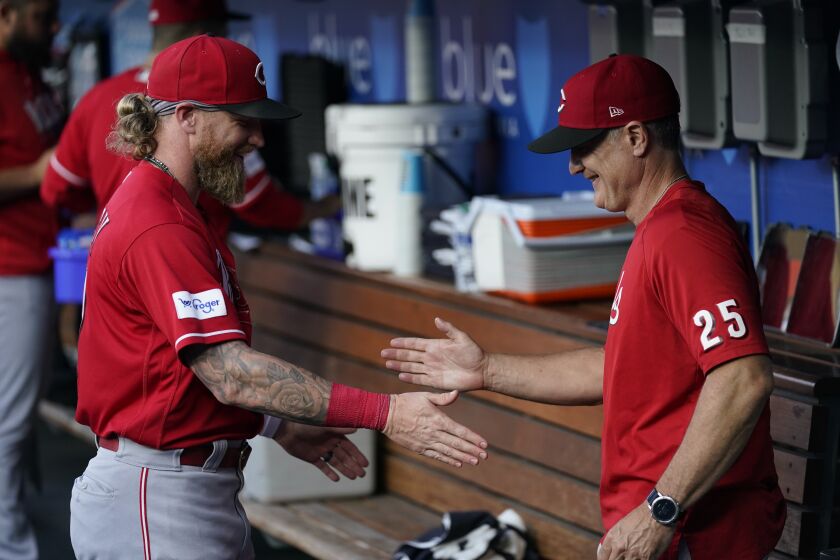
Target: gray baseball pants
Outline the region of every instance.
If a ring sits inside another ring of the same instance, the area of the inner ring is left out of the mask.
[[[227,446],[218,445],[203,467],[180,465],[180,450],[158,450],[145,447],[121,437],[118,450],[112,451],[100,447],[82,475],[76,479],[72,490],[70,532],[73,549],[78,560],[128,559],[219,560],[251,560],[254,556],[249,523],[237,495],[242,486],[242,474],[239,468],[217,468]]]
[[[27,454],[28,439],[32,434],[36,404],[43,388],[52,350],[52,332],[53,302],[51,277],[47,276],[0,276],[0,560],[33,560],[39,557],[34,532],[24,510],[23,500],[26,459],[35,460],[31,453]]]

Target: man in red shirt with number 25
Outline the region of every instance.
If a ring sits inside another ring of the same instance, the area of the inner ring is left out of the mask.
[[[600,497],[603,523],[607,531],[598,548],[598,560],[623,558],[699,560],[759,560],[766,557],[778,541],[785,521],[785,507],[775,471],[769,428],[768,397],[774,385],[763,331],[755,270],[730,214],[698,182],[689,178],[679,155],[679,98],[668,72],[651,61],[637,56],[616,54],[571,76],[561,91],[557,127],[528,146],[538,154],[570,150],[569,171],[592,181],[596,206],[624,213],[638,228],[622,269],[611,311],[606,346],[543,356],[515,356],[486,353],[463,332],[441,319],[435,321],[447,340],[397,339],[381,354],[404,381],[446,389],[487,389],[537,401],[566,405],[604,403]]]

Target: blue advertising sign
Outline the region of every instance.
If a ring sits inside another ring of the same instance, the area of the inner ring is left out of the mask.
[[[113,7],[110,15],[111,37],[111,69],[113,74],[118,74],[129,68],[142,64],[148,56],[151,46],[152,39],[151,30],[148,20],[148,13],[150,0],[119,0]]]

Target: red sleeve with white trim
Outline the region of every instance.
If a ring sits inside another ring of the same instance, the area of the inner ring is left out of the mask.
[[[718,365],[747,355],[768,353],[764,332],[757,285],[753,265],[748,253],[733,229],[727,226],[725,221],[709,216],[704,212],[683,206],[667,210],[644,232],[645,260],[660,301],[694,357],[704,372],[708,372]]]
[[[40,189],[40,194],[43,201],[50,206],[59,206],[80,212],[96,209],[96,202],[90,187],[90,171],[86,155],[87,137],[86,114],[89,104],[80,103],[72,113],[61,135],[59,142],[46,170]]]
[[[269,228],[289,230],[295,230],[300,228],[303,215],[303,204],[301,200],[287,192],[281,190],[272,179],[265,168],[265,163],[257,151],[253,151],[245,157],[246,183],[245,189],[246,193],[243,202],[231,206],[238,216],[254,226]]]
[[[214,344],[228,340],[247,339],[235,305],[226,290],[220,266],[224,266],[221,257],[198,232],[179,224],[165,224],[153,228],[140,235],[124,255],[121,278],[133,284],[133,291],[138,295],[151,319],[178,352],[191,344]]]

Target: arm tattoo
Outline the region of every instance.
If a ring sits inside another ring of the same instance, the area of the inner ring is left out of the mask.
[[[326,418],[331,386],[330,382],[284,360],[255,351],[241,341],[233,341],[209,346],[198,346],[187,349],[186,362],[196,375],[220,401],[257,412],[284,417],[297,421],[321,425]]]

